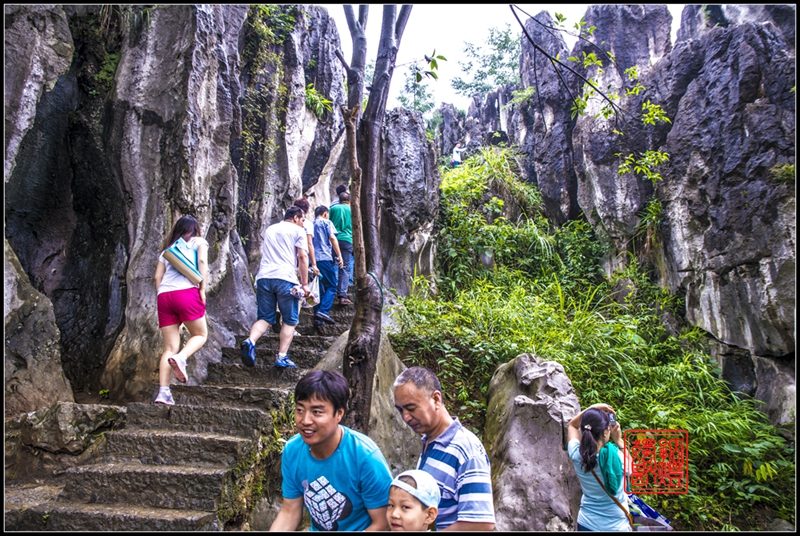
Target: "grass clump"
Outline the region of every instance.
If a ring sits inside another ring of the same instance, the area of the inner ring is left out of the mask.
[[[489,381],[497,366],[526,351],[563,364],[583,407],[602,401],[618,407],[618,419],[623,428],[682,429],[689,431],[690,489],[686,495],[661,495],[649,501],[681,529],[714,530],[757,527],[756,512],[794,521],[794,445],[781,437],[752,398],[731,392],[704,346],[705,336],[698,328],[683,327],[679,332],[667,332],[659,317],[666,312],[679,319],[684,308],[681,300],[653,283],[650,271],[631,254],[627,269],[610,277],[603,276],[599,263],[605,251],[586,222],[574,221],[552,231],[540,213],[541,199],[533,186],[518,182],[514,152],[509,149],[486,149],[452,170],[443,172],[437,280],[416,279],[400,315],[401,329],[391,343],[408,365],[420,364],[432,368],[442,381],[446,401],[453,414],[482,437]],[[653,228],[661,215],[652,203]],[[624,295],[614,289],[626,287]]]

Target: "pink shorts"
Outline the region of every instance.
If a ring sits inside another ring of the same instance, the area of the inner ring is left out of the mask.
[[[158,294],[157,303],[159,327],[165,327],[202,318],[205,314],[206,307],[200,297],[200,293],[198,288],[187,289],[165,292]]]

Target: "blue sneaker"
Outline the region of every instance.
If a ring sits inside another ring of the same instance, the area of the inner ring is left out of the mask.
[[[287,353],[287,355],[283,357],[277,354],[276,358],[275,367],[282,368],[296,367],[296,364],[289,358]]]
[[[250,367],[254,367],[256,359],[256,350],[255,346],[249,339],[245,339],[241,346],[241,354],[242,362],[245,366]]]

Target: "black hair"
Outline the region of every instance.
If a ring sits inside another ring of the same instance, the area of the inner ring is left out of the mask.
[[[300,207],[302,211],[303,209],[304,214],[308,212],[310,208],[310,204],[308,200],[305,198],[301,198],[294,201],[294,206]]]
[[[284,220],[289,221],[293,220],[297,216],[305,217],[305,212],[299,207],[294,205],[286,209],[284,216]]]
[[[580,434],[581,434],[579,451],[581,458],[581,467],[586,472],[590,472],[597,464],[597,446],[598,442],[603,436],[604,432],[610,425],[608,416],[605,412],[595,408],[590,408],[582,413],[580,424]]]
[[[175,223],[171,231],[162,244],[162,251],[173,245],[179,238],[190,236],[190,237],[201,236],[200,226],[197,220],[192,216],[186,215],[178,219]]]
[[[439,379],[433,371],[425,367],[417,366],[413,366],[403,371],[396,379],[394,383],[394,388],[404,385],[410,381],[419,389],[431,396],[435,391],[442,391],[441,385]]]
[[[318,217],[324,214],[329,211],[327,206],[321,205],[315,208],[315,217]]]
[[[343,184],[339,184],[341,185],[337,186],[335,191],[336,191],[337,196],[341,194],[342,193],[347,191],[347,185]]]
[[[339,199],[340,203],[342,203],[349,202],[350,198],[350,194],[346,192],[343,192],[339,194]]]
[[[346,411],[350,392],[349,385],[346,379],[341,373],[334,371],[312,370],[305,374],[296,385],[295,392],[295,402],[308,400],[314,397],[332,403],[335,414],[340,408]]]

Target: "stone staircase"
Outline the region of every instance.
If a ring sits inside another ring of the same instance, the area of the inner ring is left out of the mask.
[[[206,384],[198,386],[172,385],[175,406],[146,403],[128,403],[126,427],[106,432],[93,462],[69,468],[61,479],[62,484],[37,487],[6,487],[5,530],[91,531],[218,530],[241,528],[256,500],[271,493],[280,498],[280,439],[294,434],[291,398],[297,380],[320,360],[335,340],[350,327],[355,307],[334,305],[331,315],[337,323],[315,329],[311,310],[303,309],[289,355],[299,366],[295,369],[277,369],[273,365],[278,345],[278,336],[270,331],[257,342],[257,365],[251,369],[241,364],[239,347],[245,336],[236,337],[236,348],[222,348],[222,362],[209,364]]]

